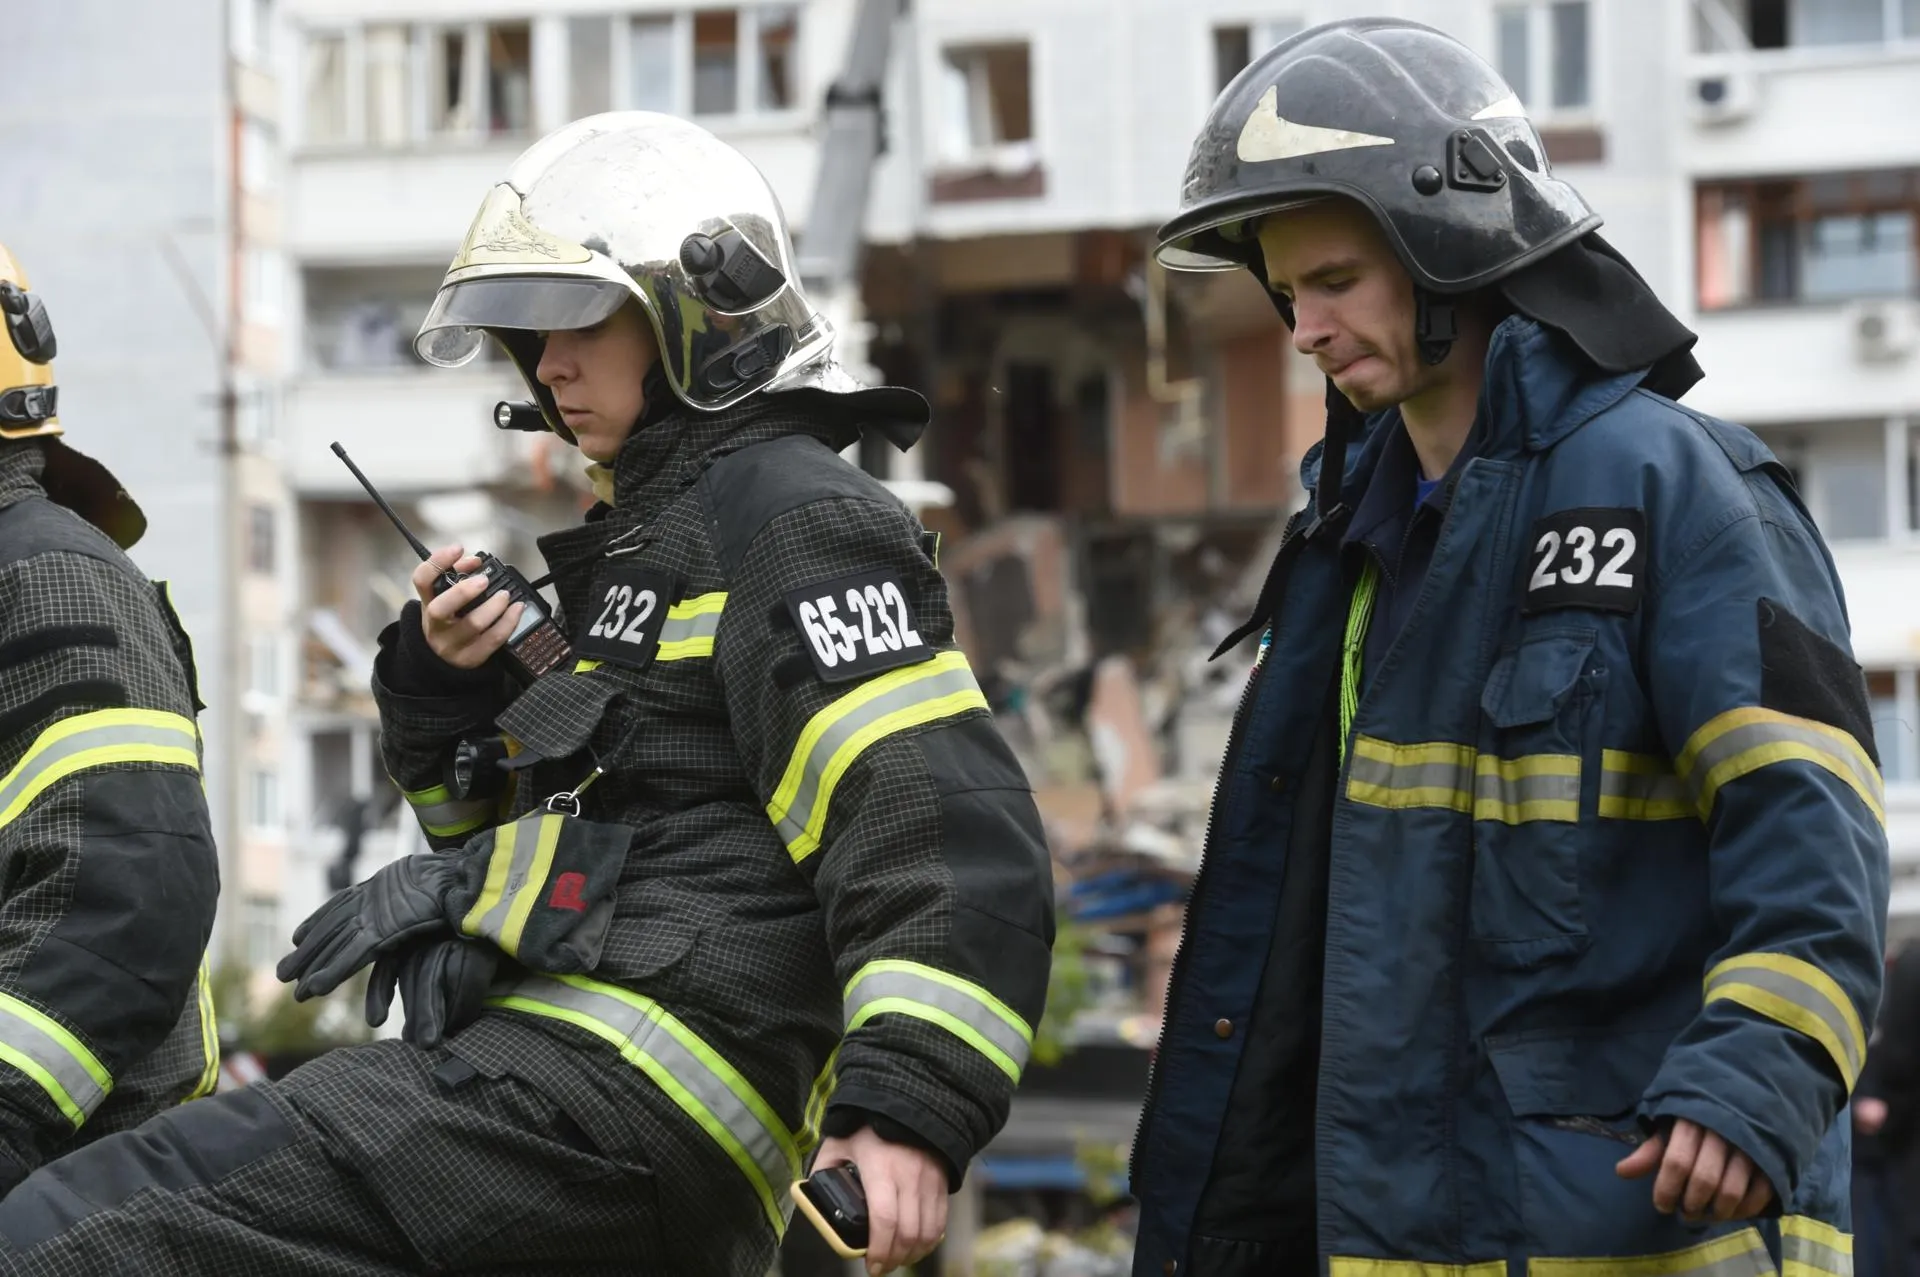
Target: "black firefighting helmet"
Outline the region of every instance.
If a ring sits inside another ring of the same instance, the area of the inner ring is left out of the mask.
[[[1418,287],[1445,295],[1486,287],[1595,229],[1602,221],[1571,186],[1553,176],[1539,136],[1512,89],[1479,57],[1450,37],[1423,25],[1395,19],[1361,18],[1327,23],[1301,32],[1256,59],[1221,92],[1194,143],[1183,181],[1179,213],[1160,230],[1155,256],[1169,270],[1263,269],[1253,225],[1266,214],[1328,196],[1348,196],[1370,210]]]

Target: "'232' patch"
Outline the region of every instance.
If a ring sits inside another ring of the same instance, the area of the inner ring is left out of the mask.
[[[594,618],[583,634],[575,636],[573,645],[578,656],[639,668],[646,667],[656,653],[662,625],[675,583],[673,578],[664,573],[621,564],[609,564],[597,575],[589,601]]]
[[[1641,510],[1624,508],[1584,508],[1563,511],[1538,519],[1532,527],[1528,582],[1522,612],[1529,614],[1557,608],[1581,608],[1628,613],[1636,610],[1644,593],[1647,552],[1646,518]]]
[[[936,653],[922,636],[898,573],[883,568],[795,589],[786,596],[787,609],[805,639],[807,651],[821,680],[831,683],[844,682],[878,672],[931,659]]]

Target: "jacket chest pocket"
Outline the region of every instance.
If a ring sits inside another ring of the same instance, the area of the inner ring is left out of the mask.
[[[1473,873],[1469,935],[1481,957],[1496,967],[1519,969],[1578,954],[1590,943],[1581,902],[1580,854],[1598,775],[1606,670],[1591,664],[1597,635],[1592,630],[1556,630],[1533,634],[1495,664],[1481,696],[1484,723],[1475,764]]]

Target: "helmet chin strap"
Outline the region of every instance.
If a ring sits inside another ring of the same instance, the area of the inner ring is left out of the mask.
[[[1414,290],[1416,303],[1415,334],[1419,351],[1425,363],[1431,367],[1444,361],[1458,336],[1457,307],[1453,299],[1416,285]]]

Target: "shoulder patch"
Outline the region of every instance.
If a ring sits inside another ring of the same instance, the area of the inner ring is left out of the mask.
[[[898,500],[884,485],[811,436],[790,435],[745,447],[716,461],[699,477],[698,492],[708,521],[716,556],[727,579],[732,579],[758,533],[779,516],[816,501],[835,498],[853,498],[899,505]]]
[[[1627,613],[1637,610],[1645,590],[1647,539],[1645,514],[1639,509],[1590,507],[1563,511],[1537,519],[1529,535],[1529,573],[1521,612],[1527,615],[1558,608],[1580,608]]]
[[[1878,768],[1880,761],[1875,741],[1867,689],[1861,669],[1844,649],[1811,629],[1780,603],[1763,597],[1757,601],[1758,642],[1761,660],[1761,706],[1835,727],[1850,734]]]
[[[890,669],[931,660],[936,653],[920,633],[900,575],[891,569],[879,569],[803,586],[786,594],[786,604],[795,624],[807,640],[807,652],[820,679],[829,683],[850,681]]]

